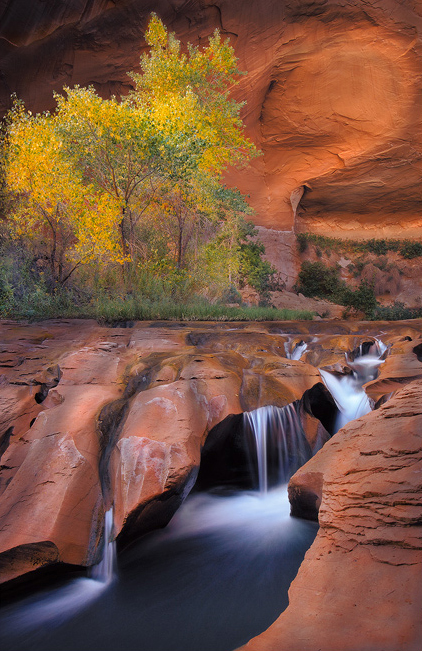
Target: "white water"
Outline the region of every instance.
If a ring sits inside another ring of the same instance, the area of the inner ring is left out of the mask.
[[[307,344],[303,341],[301,341],[294,346],[292,350],[290,350],[290,340],[284,344],[286,356],[287,359],[296,360],[300,360],[302,356],[307,349]]]
[[[113,509],[111,508],[105,513],[104,534],[104,550],[102,560],[92,568],[91,573],[92,579],[103,584],[108,585],[112,582],[115,576],[116,550],[116,544],[112,537],[114,525],[113,518]]]
[[[77,614],[98,598],[112,583],[115,577],[114,570],[116,553],[115,542],[111,540],[113,525],[113,513],[111,509],[105,513],[104,534],[104,551],[102,560],[91,569],[91,578],[79,578],[62,587],[49,591],[35,599],[29,598],[21,602],[19,612],[8,617],[6,608],[6,616],[4,620],[4,627],[12,631],[17,627],[21,634],[30,633],[33,629],[45,626],[56,627]]]
[[[321,376],[327,388],[334,399],[339,411],[334,428],[336,432],[347,423],[368,413],[371,411],[371,406],[368,398],[359,381],[352,376],[343,376],[339,377],[327,371],[320,370]]]
[[[288,482],[291,476],[312,456],[312,452],[304,434],[300,419],[293,405],[290,404],[282,408],[271,406],[265,406],[244,414],[245,427],[253,434],[256,448],[259,492],[263,494],[267,493],[269,486],[269,471],[272,475],[272,483],[278,485]]]
[[[282,485],[267,493],[264,498],[255,492],[249,492],[245,491],[228,497],[223,497],[205,493],[193,496],[174,517],[162,536],[168,536],[173,539],[182,538],[219,532],[220,535],[229,537],[238,536],[240,532],[248,530],[248,536],[256,535],[261,539],[265,530],[272,530],[283,521],[286,526],[290,519],[290,505],[287,493],[287,485]]]
[[[267,628],[288,605],[287,591],[317,531],[317,524],[290,517],[290,508],[285,485],[262,495],[256,492],[245,492],[221,496],[201,493],[189,497],[166,528],[140,540],[122,553],[119,565],[119,578],[107,593],[102,582],[83,580],[74,584],[97,587],[98,591],[89,602],[86,591],[81,591],[79,606],[70,611],[68,602],[62,621],[74,616],[72,621],[63,624],[51,614],[64,606],[54,600],[58,593],[50,591],[48,609],[51,616],[47,619],[41,609],[31,611],[31,628],[22,629],[24,613],[21,603],[14,606],[15,614],[13,625],[5,608],[3,614],[8,630],[3,625],[0,634],[0,648],[5,651],[87,651],[93,649],[112,651],[118,649],[154,651],[224,651],[237,648]],[[44,620],[36,620],[40,612]]]
[[[370,401],[363,388],[365,383],[376,378],[380,365],[386,361],[382,358],[388,347],[377,339],[364,355],[362,344],[358,353],[352,361],[347,353],[345,355],[347,364],[352,371],[351,375],[338,376],[328,371],[319,370],[324,383],[335,401],[339,411],[336,421],[334,433],[349,422],[370,412],[372,408]]]

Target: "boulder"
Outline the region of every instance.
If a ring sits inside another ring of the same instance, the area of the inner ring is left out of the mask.
[[[192,487],[198,471],[202,446],[208,431],[231,413],[240,413],[240,376],[229,369],[214,355],[186,355],[167,360],[165,365],[158,371],[151,387],[138,393],[130,400],[127,412],[119,428],[120,432],[111,453],[109,469],[111,489],[114,503],[114,516],[115,536],[120,533],[119,542],[126,543],[135,537],[167,523]]]

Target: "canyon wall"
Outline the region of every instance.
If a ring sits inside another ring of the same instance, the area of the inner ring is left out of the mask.
[[[263,152],[246,170],[230,171],[226,179],[248,195],[264,240],[274,241],[274,231],[281,232],[271,260],[281,269],[283,252],[290,244],[292,232],[306,230],[349,238],[376,237],[422,237],[421,192],[421,119],[420,114],[422,8],[415,0],[295,0],[256,0],[250,3],[239,0],[83,0],[53,3],[4,0],[0,7],[0,113],[4,113],[10,105],[10,93],[15,92],[34,112],[53,108],[52,93],[66,85],[93,85],[103,97],[126,94],[131,84],[126,72],[137,68],[140,53],[145,47],[143,35],[150,11],[155,11],[183,42],[204,43],[216,27],[229,38],[239,58],[239,68],[248,72],[233,92],[238,100],[247,101],[242,113],[248,134]]]

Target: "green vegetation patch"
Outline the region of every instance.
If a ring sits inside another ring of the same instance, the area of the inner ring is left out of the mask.
[[[334,251],[348,253],[372,253],[378,255],[384,255],[390,251],[397,252],[405,259],[410,259],[418,257],[422,257],[422,243],[409,240],[398,240],[374,239],[358,241],[354,240],[344,240],[337,238],[333,238],[311,233],[300,233],[296,235],[299,252],[304,253],[307,249],[309,244],[313,244],[320,249],[327,251]]]
[[[339,267],[330,267],[319,261],[315,262],[306,261],[302,263],[296,286],[297,291],[309,297],[317,297],[326,299],[354,310],[364,312],[366,318],[373,319],[377,303],[373,287],[368,281],[362,281],[356,290],[351,289],[344,281],[340,279],[340,271]]]

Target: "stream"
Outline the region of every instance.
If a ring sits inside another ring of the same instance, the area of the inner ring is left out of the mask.
[[[111,509],[106,515],[103,559],[90,575],[64,582],[61,586],[37,593],[2,608],[0,642],[2,651],[90,651],[97,648],[106,651],[121,649],[128,651],[232,651],[266,629],[288,605],[288,589],[319,528],[316,523],[290,517],[287,483],[291,475],[313,455],[296,413],[290,404],[284,408],[264,407],[244,415],[245,424],[254,434],[258,464],[259,491],[215,491],[191,494],[166,528],[144,537],[122,552],[116,561],[115,544],[112,540],[113,517]],[[337,429],[348,421],[370,411],[372,407],[362,387],[377,371],[386,349],[381,343],[377,341],[371,349],[358,351],[351,359],[345,358],[352,373],[339,377],[327,371],[319,371],[338,407]],[[296,349],[298,359],[306,347],[302,341]]]

